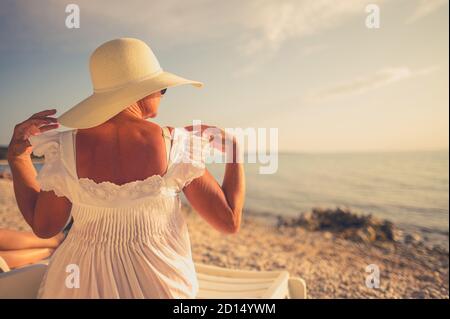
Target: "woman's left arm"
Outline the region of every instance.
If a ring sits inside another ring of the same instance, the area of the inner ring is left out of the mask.
[[[25,220],[39,237],[49,238],[57,234],[64,225],[69,215],[71,204],[66,197],[58,197],[52,192],[42,192],[36,179],[37,173],[31,160],[32,147],[28,139],[30,136],[42,133],[58,127],[57,119],[50,116],[55,114],[57,110],[46,110],[33,115],[28,119],[20,123],[15,126],[12,138],[8,148],[8,152],[7,156],[12,175],[15,195],[18,206]]]

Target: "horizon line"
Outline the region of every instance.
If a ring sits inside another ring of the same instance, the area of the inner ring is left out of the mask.
[[[449,152],[450,150],[449,148],[425,148],[421,149],[377,149],[355,150],[348,149],[340,150],[284,150],[278,151],[278,154],[291,154],[295,155],[306,154],[336,154],[343,153],[341,154],[350,153],[402,153],[425,152]],[[245,151],[244,153],[245,155],[252,154],[256,154],[259,152],[251,151]],[[8,145],[4,144],[0,146],[1,149],[7,149]]]

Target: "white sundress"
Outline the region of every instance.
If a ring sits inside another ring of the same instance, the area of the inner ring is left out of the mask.
[[[191,252],[190,240],[186,221],[182,211],[179,194],[186,185],[205,172],[205,156],[209,151],[210,146],[207,140],[183,129],[176,128],[173,133],[173,141],[170,150],[168,169],[164,175],[153,175],[143,180],[135,181],[120,185],[109,182],[97,183],[87,178],[78,178],[76,171],[75,142],[76,130],[61,131],[50,131],[30,138],[34,154],[40,156],[45,155],[45,162],[38,174],[37,180],[42,190],[52,190],[59,196],[66,196],[72,203],[71,215],[74,221],[71,229],[66,238],[51,257],[48,269],[40,286],[38,297],[43,298],[195,298],[198,291],[198,283]]]

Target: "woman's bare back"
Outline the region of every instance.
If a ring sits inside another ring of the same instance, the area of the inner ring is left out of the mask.
[[[127,123],[121,122],[109,122],[93,128],[78,130],[76,134],[76,165],[78,178],[88,178],[98,183],[108,181],[118,185],[122,185],[137,180],[143,180],[153,175],[164,175],[167,168],[166,149],[161,127],[156,124],[143,120],[137,119]]]

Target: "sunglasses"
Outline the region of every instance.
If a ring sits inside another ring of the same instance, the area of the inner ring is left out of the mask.
[[[163,88],[160,92],[162,96],[163,95],[166,93],[167,89],[166,87],[164,90]]]

